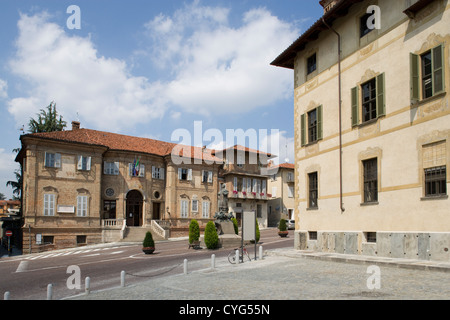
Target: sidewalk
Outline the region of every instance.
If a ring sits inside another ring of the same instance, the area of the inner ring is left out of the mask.
[[[208,261],[204,261],[204,269],[184,274],[181,265],[180,274],[146,280],[136,284],[99,291],[68,298],[82,300],[254,300],[268,300],[355,299],[450,299],[450,289],[447,285],[450,281],[450,263],[356,256],[302,251],[291,249],[278,249],[265,252],[264,259],[235,265],[220,260],[213,270]],[[368,284],[369,279],[368,266],[379,266],[382,286],[380,290],[370,290]]]

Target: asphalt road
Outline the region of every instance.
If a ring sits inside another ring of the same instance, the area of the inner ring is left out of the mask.
[[[229,263],[227,257],[231,250],[227,249],[210,250],[206,249],[194,250],[188,248],[187,239],[161,242],[156,244],[156,251],[151,255],[146,255],[142,252],[140,243],[133,243],[96,246],[5,258],[0,259],[0,300],[5,292],[10,292],[9,300],[47,300],[47,286],[52,283],[53,289],[53,299],[60,299],[84,292],[86,276],[90,278],[90,287],[92,291],[120,286],[120,275],[122,271],[126,272],[125,280],[128,285],[147,279],[160,277],[183,272],[183,260],[188,259],[188,267],[190,271],[206,268],[211,265],[211,255],[216,254],[216,264]],[[264,250],[271,249],[293,247],[294,238],[292,230],[288,238],[280,238],[277,234],[277,229],[261,230],[261,237],[258,246],[263,246]],[[250,257],[254,258],[254,246],[248,246]]]

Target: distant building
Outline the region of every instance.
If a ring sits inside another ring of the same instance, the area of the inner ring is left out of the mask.
[[[280,219],[294,220],[296,219],[295,208],[295,165],[290,163],[284,163],[273,167],[269,170],[268,191],[271,196],[268,202],[268,206],[269,226],[276,227]]]
[[[450,110],[449,106],[450,64],[450,8],[447,0],[366,1],[360,0],[342,0],[338,1],[319,1],[324,7],[324,14],[271,64],[294,70],[294,100],[296,185],[295,208],[297,222],[295,247],[300,249],[401,258],[450,261],[450,201],[448,197],[450,153]]]

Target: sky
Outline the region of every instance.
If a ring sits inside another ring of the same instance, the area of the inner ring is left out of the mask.
[[[6,181],[15,179],[13,171],[19,168],[12,150],[20,147],[20,134],[27,133],[29,120],[52,102],[70,130],[72,120],[80,121],[83,128],[119,133],[177,143],[201,144],[216,149],[238,143],[231,133],[242,132],[256,135],[257,142],[247,138],[246,146],[277,154],[276,163],[294,162],[293,70],[270,66],[271,62],[291,44],[324,13],[318,0],[188,0],[184,1],[174,0],[1,0],[0,8],[0,193],[12,198],[12,189],[6,186]],[[213,140],[207,133],[216,133]]]

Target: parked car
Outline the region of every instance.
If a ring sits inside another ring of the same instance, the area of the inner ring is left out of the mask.
[[[295,220],[286,220],[287,229],[290,230],[294,230],[295,228]]]

